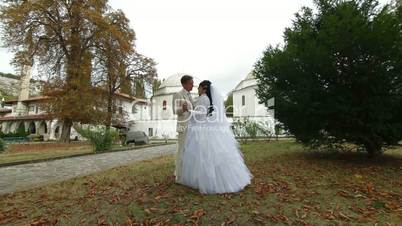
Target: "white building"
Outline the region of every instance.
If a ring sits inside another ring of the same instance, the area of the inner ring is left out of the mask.
[[[49,99],[49,97],[41,96],[34,97],[30,97],[24,100],[19,101],[17,100],[13,100],[4,102],[5,107],[0,110],[0,130],[4,133],[16,133],[20,127],[24,128],[29,134],[43,135],[44,140],[56,140],[60,138],[63,123],[56,119],[52,119],[47,112],[46,112],[41,108]],[[127,127],[135,121],[149,115],[147,108],[147,101],[130,96],[126,94],[116,94],[116,98],[118,106],[118,111],[116,115],[123,115],[124,119],[122,122],[119,116],[119,120],[114,120],[112,126],[119,128],[123,127]],[[79,134],[72,128],[71,133],[71,139],[81,138]],[[19,109],[19,105],[24,107]]]
[[[151,109],[150,116],[139,120],[135,120],[130,128],[130,130],[142,131],[152,138],[177,138],[176,126],[177,122],[177,117],[173,112],[172,106],[173,102],[173,95],[181,90],[182,86],[179,79],[185,74],[175,74],[164,80],[159,88],[151,99],[148,105]],[[269,110],[264,104],[260,104],[256,95],[257,81],[250,73],[246,78],[239,83],[233,91],[233,119],[229,117],[229,121],[243,120],[246,119],[260,123],[271,130],[273,134],[275,130],[274,110]],[[196,87],[192,91],[194,101],[198,96]],[[196,86],[200,83],[200,79],[194,78],[194,84]],[[269,102],[269,106],[274,106],[274,101],[272,98]]]
[[[27,68],[23,73],[20,83],[18,99],[9,101],[2,101],[0,109],[0,131],[5,134],[14,133],[23,128],[27,133],[43,136],[44,140],[55,140],[59,139],[61,134],[63,123],[57,119],[53,119],[48,113],[44,111],[43,107],[50,98],[45,96],[31,96],[30,83],[30,68]],[[118,93],[116,94],[117,107],[117,111],[113,116],[112,126],[119,128],[129,127],[131,125],[137,120],[144,119],[148,119],[150,115],[150,111],[147,100],[136,98],[126,94]],[[79,134],[72,128],[70,138],[73,139],[81,138]]]
[[[275,130],[274,109],[268,109],[264,104],[260,104],[258,98],[256,94],[257,85],[257,81],[251,72],[247,77],[238,84],[233,91],[233,121],[246,119],[257,122],[261,123],[270,128],[273,133]],[[269,100],[268,106],[274,106],[274,100],[273,98]]]
[[[113,121],[113,126],[119,128],[129,128],[129,130],[142,131],[152,138],[176,138],[177,117],[173,112],[173,95],[183,89],[180,81],[183,74],[175,74],[162,81],[163,82],[150,100],[140,99],[134,97],[126,94],[116,94],[118,110],[115,115],[117,119]],[[43,135],[45,140],[54,140],[59,138],[62,130],[62,122],[51,118],[41,107],[50,98],[42,96],[31,97],[29,93],[29,71],[26,76],[21,79],[21,83],[20,94],[18,100],[8,101],[4,103],[5,107],[0,109],[0,130],[4,133],[16,132],[22,125],[31,134]],[[260,104],[256,94],[257,80],[250,74],[237,85],[233,91],[233,121],[247,119],[263,123],[274,131],[274,111],[267,109],[264,104]],[[197,87],[201,81],[194,77],[194,82],[195,86],[191,92],[195,101],[198,96]],[[72,129],[72,139],[79,135]],[[124,120],[118,120],[118,115],[124,115]],[[273,99],[271,99],[269,105],[274,105]]]
[[[173,75],[162,81],[162,82],[159,88],[147,104],[148,109],[152,109],[150,110],[149,115],[145,115],[139,120],[135,120],[131,126],[129,130],[141,131],[145,132],[149,137],[154,138],[168,138],[172,139],[177,137],[176,127],[177,125],[177,116],[173,112],[173,95],[183,89],[181,82],[181,78],[184,74],[177,73]],[[198,97],[197,89],[197,85],[201,82],[199,79],[194,77],[194,84],[195,86],[191,92],[194,100]]]

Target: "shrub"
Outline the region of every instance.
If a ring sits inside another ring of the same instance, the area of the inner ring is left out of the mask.
[[[26,132],[24,131],[26,130],[18,129],[19,130],[13,133],[4,133],[0,131],[0,138],[16,137],[27,137],[29,134]]]
[[[233,131],[236,138],[238,138],[245,143],[247,143],[247,139],[249,135],[248,134],[246,130],[246,128],[248,120],[246,119],[239,119],[235,121],[232,124]]]
[[[270,122],[266,121],[264,122],[262,122],[258,123],[259,131],[258,131],[261,136],[265,137],[267,141],[270,141],[274,134],[272,130],[272,128]]]
[[[4,140],[0,138],[0,152],[4,152],[6,149],[6,145],[4,141],[2,141]]]
[[[28,132],[26,132],[24,123],[22,123],[17,130],[15,134],[17,137],[25,137],[29,135]]]
[[[260,129],[259,125],[258,123],[253,121],[250,121],[246,124],[245,129],[250,138],[253,139],[257,138],[258,133]]]
[[[81,128],[75,128],[78,133],[85,138],[89,140],[95,152],[102,152],[108,150],[110,150],[114,141],[118,138],[118,132],[114,130],[107,129],[103,127],[88,128],[84,128],[80,127]]]

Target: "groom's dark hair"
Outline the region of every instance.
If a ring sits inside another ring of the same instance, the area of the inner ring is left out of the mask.
[[[193,80],[193,77],[189,75],[184,75],[183,77],[182,75],[181,82],[182,86],[183,85],[187,83],[188,81]]]

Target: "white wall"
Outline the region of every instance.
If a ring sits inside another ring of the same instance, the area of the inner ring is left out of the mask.
[[[236,117],[273,117],[273,110],[268,110],[268,108],[264,105],[266,104],[260,104],[255,89],[258,87],[254,86],[251,86],[253,87],[242,88],[244,89],[238,90],[233,92],[233,116]],[[268,106],[273,106],[274,104],[274,100],[273,98],[268,101]],[[245,96],[245,106],[242,106],[242,96]]]
[[[165,94],[167,95],[154,96],[152,99],[152,120],[173,120],[177,118],[177,116],[173,114],[173,110],[172,106],[173,102],[173,94]],[[166,101],[166,110],[163,109],[163,101]]]
[[[27,105],[28,115],[45,114],[46,112],[46,110],[45,112],[42,106],[41,108],[41,105],[37,103],[31,103]],[[34,109],[29,109],[32,108]]]
[[[148,103],[136,103],[137,108],[137,112],[138,113],[134,114],[134,120],[150,120],[151,118],[151,105]]]
[[[152,138],[156,138],[163,139],[165,135],[169,138],[172,139],[177,138],[177,134],[176,130],[177,122],[176,120],[151,120],[147,121],[136,121],[134,125],[130,127],[130,131],[142,131],[146,134]],[[150,136],[149,132],[149,128],[153,128],[153,136]]]
[[[233,92],[233,120],[235,121],[241,119],[247,118],[248,120],[257,122],[262,124],[266,126],[274,133],[275,129],[275,119],[274,110],[268,109],[264,104],[260,104],[258,98],[256,94],[256,90],[257,86],[255,80],[247,80],[240,83]],[[273,98],[268,101],[268,106],[274,106],[274,100]],[[245,106],[242,105],[242,96],[245,96]]]
[[[151,112],[151,108],[147,103],[132,101],[121,101],[121,106],[123,107],[123,111],[124,111],[127,117],[127,121],[147,120],[149,120],[151,119],[150,110]],[[136,113],[132,113],[133,104],[134,105],[136,105],[137,112]]]
[[[59,139],[62,132],[62,128],[63,122],[57,120],[53,120],[48,122],[48,139],[51,140],[55,140]],[[70,139],[74,140],[76,136],[80,140],[85,140],[72,126],[70,133]],[[59,127],[58,134],[56,134],[56,128]]]
[[[240,117],[255,116],[256,112],[255,113],[256,107],[256,100],[255,91],[253,87],[248,87],[250,88],[246,88],[236,91],[233,92],[233,111],[234,117]],[[243,95],[245,98],[245,104],[243,107],[242,103],[242,99]]]

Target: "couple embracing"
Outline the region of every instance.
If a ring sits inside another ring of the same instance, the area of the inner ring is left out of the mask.
[[[176,158],[175,178],[177,183],[199,190],[202,194],[216,194],[237,192],[241,190],[250,183],[252,176],[244,162],[242,154],[232,131],[230,123],[227,119],[223,98],[210,81],[205,80],[199,84],[198,89],[199,97],[194,101],[190,93],[194,85],[193,77],[186,75],[181,78],[182,90],[174,95],[173,102],[173,111],[178,117],[177,127],[178,137],[178,150]]]

